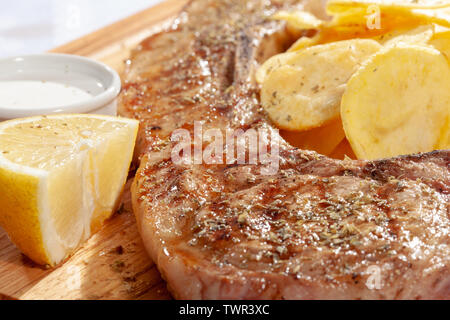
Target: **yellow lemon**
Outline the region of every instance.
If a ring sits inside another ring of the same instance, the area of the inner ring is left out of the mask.
[[[57,265],[71,254],[98,229],[114,210],[126,182],[139,124],[136,120],[96,115],[54,115],[13,120],[0,123],[0,224],[23,253],[39,264]]]

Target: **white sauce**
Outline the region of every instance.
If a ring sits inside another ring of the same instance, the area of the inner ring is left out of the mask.
[[[54,82],[40,81],[0,81],[0,108],[5,109],[27,109],[31,110],[37,108],[51,108],[64,106],[89,100],[93,95],[76,87]]]

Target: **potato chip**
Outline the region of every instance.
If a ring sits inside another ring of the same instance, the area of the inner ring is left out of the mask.
[[[408,15],[389,15],[382,13],[379,21],[372,21],[370,17],[367,16],[365,11],[353,12],[353,13],[337,16],[330,22],[320,29],[321,43],[332,41],[356,38],[372,38],[379,37],[391,32],[395,32],[397,30],[408,30],[413,29],[421,25],[430,23],[422,17],[415,17]]]
[[[349,8],[362,7],[366,8],[370,6],[377,6],[381,8],[389,8],[406,10],[419,9],[433,9],[450,7],[450,2],[447,0],[329,0],[327,7],[327,11],[330,13],[341,13]]]
[[[447,117],[447,121],[445,127],[447,128],[443,130],[440,140],[440,143],[438,148],[442,150],[446,150],[450,149],[450,126],[449,117]]]
[[[301,30],[313,29],[317,29],[323,25],[324,21],[320,20],[310,13],[305,11],[297,10],[299,11],[280,11],[276,13],[272,16],[272,19],[277,20],[282,20],[286,21],[292,27]]]
[[[284,65],[289,64],[291,60],[295,57],[295,53],[291,53],[287,52],[289,53],[282,53],[274,56],[269,59],[259,68],[258,69],[255,76],[256,80],[259,84],[262,84],[266,78],[268,74],[269,74],[274,70]]]
[[[412,35],[406,35],[404,39],[400,38],[396,39],[395,41],[408,43],[414,41],[415,34],[412,29],[418,28],[422,25],[429,25],[433,22],[442,22],[442,20],[431,16],[428,11],[420,13],[414,14],[411,8],[406,8],[402,7],[401,9],[388,7],[380,11],[380,18],[379,25],[375,24],[371,25],[370,17],[368,16],[367,5],[370,1],[364,3],[356,2],[360,7],[349,6],[343,11],[335,15],[331,22],[324,22],[318,27],[319,33],[312,38],[301,37],[289,50],[289,52],[296,51],[313,45],[329,43],[334,41],[338,41],[359,38],[378,38],[382,39],[383,36],[390,34],[385,41],[390,38],[396,37],[411,30]],[[431,30],[430,29],[422,35],[417,34],[417,40],[422,44],[432,31]],[[421,29],[417,29],[415,33],[420,33]],[[423,35],[422,39],[418,38]],[[434,12],[437,10],[430,10]]]
[[[430,39],[429,44],[436,48],[438,50],[447,57],[447,58],[450,62],[450,29],[442,27],[436,27],[435,33],[434,34],[432,38]]]
[[[370,39],[384,34],[390,31],[391,29],[384,28],[380,29],[368,29],[365,25],[353,24],[354,25],[344,26],[345,25],[339,26],[327,27],[321,30],[319,36],[320,36],[319,41],[320,44],[329,43],[334,41],[338,41],[354,39]]]
[[[431,45],[441,52],[447,59],[450,64],[450,29],[442,27],[436,27],[435,33],[433,37],[429,43]],[[450,123],[447,117],[447,123],[446,127],[447,129],[443,131],[440,144],[439,149],[450,149]]]
[[[271,72],[267,74],[262,85],[261,98],[263,106],[272,120],[279,128],[294,131],[303,131],[323,126],[339,117],[340,101],[348,80],[365,60],[381,49],[381,45],[373,40],[355,39],[310,47],[300,51],[287,53],[287,58],[283,59],[282,63],[271,63]]]
[[[406,2],[403,4],[395,2],[387,2],[382,5],[373,6],[376,1],[358,2],[344,2],[348,5],[344,5],[333,0],[329,5],[329,9],[336,11],[332,13],[334,17],[329,27],[357,25],[361,27],[366,27],[372,34],[378,30],[390,31],[402,28],[417,26],[423,24],[437,23],[446,26],[450,26],[450,2],[440,5],[436,3],[435,7],[428,5],[411,4],[410,6],[406,6]],[[334,10],[336,5],[340,10]]]
[[[450,65],[443,55],[435,49],[428,47],[399,44],[382,50],[367,61],[359,71],[353,75],[349,82],[341,104],[341,114],[346,135],[359,159],[375,159],[422,152],[427,152],[440,148],[449,124],[450,102]]]
[[[435,36],[439,36],[439,35],[448,33],[450,30],[450,28],[435,24],[434,27],[434,34],[433,38]]]
[[[310,38],[308,37],[301,37],[289,48],[287,52],[292,52],[297,51],[316,45],[321,44],[325,44],[333,42],[358,38],[361,39],[369,38],[369,39],[384,33],[384,31],[368,32],[365,27],[363,27],[353,25],[353,26],[326,27],[324,27],[320,30],[318,34]]]
[[[411,30],[402,30],[391,32],[385,35],[379,37],[375,40],[379,40],[384,46],[394,46],[398,44],[421,44],[425,45],[433,38],[434,32],[434,25],[423,25]]]
[[[329,124],[322,127],[303,132],[287,131],[280,131],[281,134],[287,142],[296,147],[303,150],[312,150],[327,156],[330,155],[345,138],[345,133],[343,129],[341,118],[336,119]]]
[[[318,44],[321,38],[319,34],[317,34],[317,35],[311,38],[307,37],[302,37],[295,42],[288,50],[287,52],[292,52],[301,50],[305,48],[310,47],[314,45]]]
[[[415,17],[419,18],[425,21],[429,21],[430,22],[435,23],[448,27],[450,27],[450,8],[445,8],[443,9],[418,9],[412,10],[411,14]]]

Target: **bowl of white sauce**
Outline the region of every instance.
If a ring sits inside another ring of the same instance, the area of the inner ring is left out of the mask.
[[[0,121],[17,118],[60,113],[89,113],[111,115],[116,115],[117,105],[116,99],[121,89],[121,81],[119,75],[111,68],[102,63],[84,57],[62,54],[39,54],[0,59]]]

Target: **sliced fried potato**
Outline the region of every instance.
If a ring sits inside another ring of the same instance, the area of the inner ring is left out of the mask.
[[[292,27],[301,30],[313,29],[317,29],[323,25],[324,21],[320,20],[310,13],[305,11],[298,10],[296,11],[280,11],[276,13],[272,16],[272,19],[277,20],[282,20],[286,21]]]
[[[354,39],[371,39],[375,37],[379,37],[387,32],[386,30],[369,30],[364,26],[355,24],[350,26],[331,26],[333,27],[326,26],[320,29],[320,31],[314,36],[310,38],[308,37],[301,37],[289,48],[287,52],[292,52],[297,51],[320,44],[325,44],[340,41]]]
[[[412,15],[425,21],[429,21],[430,22],[435,23],[448,27],[450,27],[450,8],[444,8],[442,9],[416,9],[411,11]]]
[[[350,26],[342,26],[330,27],[326,26],[321,28],[319,32],[314,36],[310,38],[308,37],[301,37],[289,48],[287,52],[299,51],[308,47],[320,44],[325,44],[344,40],[355,39],[369,39],[380,35],[386,33],[385,31],[368,31],[366,27],[354,24]]]
[[[330,13],[340,13],[349,9],[349,8],[362,7],[366,8],[374,5],[383,8],[406,10],[421,9],[434,9],[450,7],[450,4],[448,0],[329,0],[327,7],[327,11]]]
[[[431,25],[426,25],[420,26],[411,30],[401,30],[395,31],[377,38],[384,46],[394,46],[398,44],[421,44],[425,45],[433,38],[434,32],[434,25],[430,24]]]
[[[371,25],[376,22],[375,15],[370,15],[366,9],[362,8],[354,8],[354,9],[346,11],[340,14],[335,15],[332,21],[328,25],[328,27],[349,26],[358,26],[358,28],[365,28],[369,32],[376,32],[380,30],[393,30],[421,24],[431,23],[426,16],[414,16],[410,11],[400,12],[390,12],[386,10],[380,10],[379,25]]]
[[[346,26],[359,26],[359,28],[367,28],[368,33],[384,32],[401,29],[409,28],[423,24],[437,23],[446,26],[450,26],[450,1],[440,3],[436,2],[434,4],[426,2],[421,3],[419,2],[377,1],[331,1],[328,5],[328,10],[334,17],[332,22],[328,25],[329,27]],[[374,8],[379,12],[379,26],[372,26],[374,15],[378,12],[373,12]]]
[[[450,149],[450,120],[448,116],[447,116],[446,120],[446,124],[443,131],[440,139],[440,143],[438,148],[442,150],[446,150]]]
[[[356,73],[351,77],[341,103],[341,114],[346,135],[355,153],[359,159],[374,159],[421,152],[428,152],[440,148],[447,129],[450,110],[450,65],[444,56],[435,48],[400,44],[398,46],[386,48],[375,55]]]
[[[320,36],[319,43],[326,43],[334,41],[345,40],[357,38],[370,39],[382,38],[385,34],[394,33],[398,30],[411,30],[423,24],[431,24],[427,21],[423,21],[422,18],[401,15],[389,16],[383,15],[379,26],[371,27],[368,22],[369,21],[364,10],[357,14],[353,15],[354,14],[339,16],[335,16],[334,20],[333,20],[320,29],[319,36]]]
[[[450,8],[430,9],[417,9],[393,7],[380,7],[380,24],[379,28],[372,29],[371,32],[376,32],[376,30],[393,30],[392,26],[400,26],[405,23],[418,25],[420,24],[435,23],[450,27]],[[344,10],[339,13],[335,13],[335,15],[331,25],[337,26],[342,25],[351,25],[357,23],[368,27],[368,23],[373,19],[368,8],[362,6]]]
[[[274,70],[281,67],[281,66],[289,64],[295,57],[295,53],[293,53],[287,52],[289,53],[284,53],[276,55],[267,60],[257,71],[256,74],[256,81],[260,84],[262,84],[268,75]]]
[[[344,132],[341,119],[335,120],[329,124],[322,127],[303,132],[285,131],[284,129],[280,132],[287,142],[300,149],[307,150],[312,150],[327,156],[330,155],[345,138],[345,132]]]
[[[449,61],[450,61],[450,29],[438,26],[436,29],[432,39],[430,39],[429,44],[436,48],[437,49],[446,56]]]
[[[287,52],[297,51],[307,47],[319,44],[324,44],[332,42],[360,38],[367,39],[383,35],[390,31],[395,30],[400,28],[408,30],[413,28],[421,23],[420,19],[413,20],[410,17],[396,16],[385,20],[379,29],[372,29],[367,27],[367,14],[364,10],[358,9],[356,10],[348,10],[343,14],[336,16],[333,21],[329,22],[322,21],[322,24],[317,27],[318,32],[313,38],[302,37],[295,43],[291,47]]]
[[[438,25],[435,24],[434,27],[434,37],[437,36],[441,36],[443,34],[448,34],[448,33],[450,30],[448,27],[446,27]]]
[[[307,37],[302,37],[297,40],[289,49],[287,52],[292,52],[301,50],[305,48],[313,46],[319,43],[319,42],[321,38],[319,34],[317,34],[317,35],[311,38]]]
[[[441,29],[437,31],[429,43],[434,47],[440,51],[446,58],[450,64],[450,29]],[[450,121],[447,117],[447,125],[445,126],[447,129],[443,131],[440,144],[438,149],[450,149]]]
[[[365,60],[381,49],[381,45],[373,40],[354,39],[350,40],[315,46],[296,52],[287,53],[288,58],[283,60],[283,63],[272,63],[272,71],[268,73],[262,85],[261,98],[263,106],[272,120],[279,128],[294,131],[303,131],[323,126],[339,117],[340,101],[348,80]]]
[[[412,9],[421,7],[401,7],[400,12],[397,7],[392,8],[386,5],[382,11],[380,7],[381,18],[379,27],[373,28],[368,25],[369,18],[367,4],[372,2],[363,3],[356,2],[361,6],[345,7],[345,10],[334,15],[334,19],[330,22],[321,21],[321,24],[315,24],[319,31],[317,35],[312,38],[302,37],[289,49],[289,52],[297,51],[310,46],[351,39],[360,38],[373,38],[381,42],[394,41],[388,45],[391,45],[397,42],[412,43],[416,40],[421,43],[426,43],[432,32],[432,22],[443,22],[442,14],[440,14],[440,18],[432,17],[427,9],[422,12],[417,11],[415,15]],[[312,27],[313,23],[304,22],[300,18],[299,27]],[[430,11],[436,13],[436,8]]]

